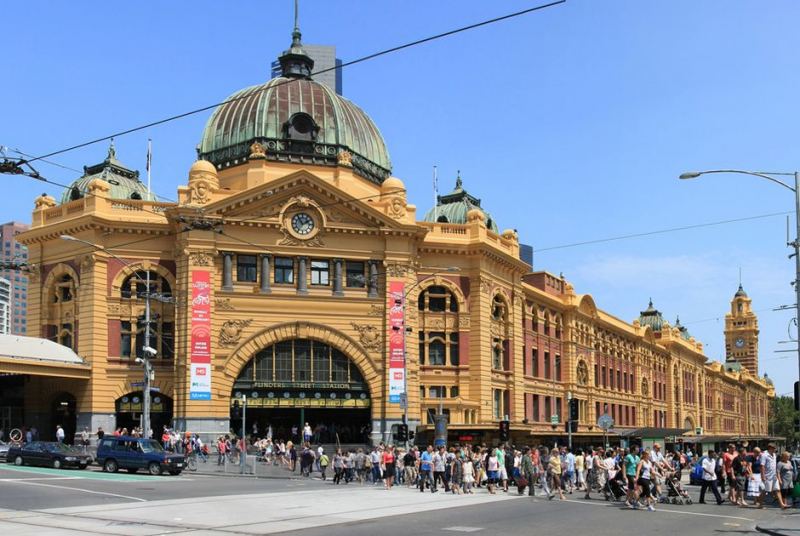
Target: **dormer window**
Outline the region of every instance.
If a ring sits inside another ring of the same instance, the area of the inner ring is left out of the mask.
[[[134,192],[130,195],[130,199],[135,200],[141,200],[142,198],[142,197],[138,192]]]
[[[284,137],[296,140],[313,141],[316,139],[320,128],[309,114],[298,112],[291,116],[288,121],[283,125]]]

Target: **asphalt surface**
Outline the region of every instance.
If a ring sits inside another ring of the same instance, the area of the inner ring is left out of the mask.
[[[185,472],[177,476],[166,475],[152,476],[144,473],[130,474],[124,471],[113,474],[105,473],[98,468],[89,468],[85,470],[46,468],[0,464],[0,508],[19,510],[41,510],[52,508],[128,503],[188,498],[256,493],[267,493],[321,487],[325,483],[300,477],[291,479],[268,479],[248,477],[222,476]]]
[[[626,533],[706,535],[729,534],[756,534],[756,525],[779,530],[773,533],[800,536],[800,509],[783,512],[774,507],[741,509],[726,505],[658,505],[655,512],[629,510],[618,503],[608,503],[598,498],[585,502],[580,494],[568,495],[565,501],[520,497],[513,493],[490,496],[482,489],[472,496],[433,495],[403,488],[387,492],[377,486],[341,485],[301,477],[268,479],[188,473],[177,476],[154,476],[128,473],[106,474],[95,468],[83,471],[9,466],[0,464],[0,528],[19,534],[73,534],[94,532],[106,534],[259,534],[292,532],[303,536],[425,534],[445,535],[457,532],[514,535],[562,533],[617,536]],[[279,499],[272,501],[273,494],[282,494]],[[689,488],[696,498],[698,488]]]

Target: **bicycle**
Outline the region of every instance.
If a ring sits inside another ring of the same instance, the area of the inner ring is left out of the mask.
[[[197,455],[196,451],[191,451],[186,457],[186,469],[193,472],[197,470]]]

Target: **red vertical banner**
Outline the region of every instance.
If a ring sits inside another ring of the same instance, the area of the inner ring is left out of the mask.
[[[210,272],[202,270],[193,270],[191,274],[191,286],[192,292],[191,311],[190,362],[190,400],[211,400],[211,390],[210,317]]]
[[[388,325],[389,353],[389,402],[399,404],[402,396],[405,392],[405,322],[404,315],[405,297],[404,292],[405,284],[401,281],[390,281],[389,286],[389,303],[387,308],[389,312]]]

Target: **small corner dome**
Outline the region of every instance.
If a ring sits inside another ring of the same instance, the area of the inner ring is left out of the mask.
[[[112,140],[106,159],[99,164],[84,167],[84,175],[73,182],[64,192],[61,199],[62,204],[85,197],[92,182],[99,179],[111,186],[107,195],[109,199],[123,199],[156,201],[156,196],[147,190],[146,186],[139,179],[139,171],[135,171],[128,168],[117,159],[114,145]]]
[[[215,174],[218,173],[214,165],[206,160],[199,159],[193,163],[190,169],[190,173],[201,172],[207,172]]]
[[[390,177],[383,181],[381,188],[381,192],[385,194],[390,193],[405,193],[405,186],[403,182],[399,179],[395,177]],[[398,192],[398,190],[402,190],[402,192]]]
[[[474,210],[479,210],[483,215],[486,223],[486,227],[495,233],[499,234],[499,229],[495,221],[489,213],[481,207],[481,200],[469,194],[463,187],[462,179],[459,174],[457,178],[454,190],[449,194],[437,197],[437,205],[426,213],[422,221],[434,223],[442,223],[465,224],[471,221],[469,214]]]

